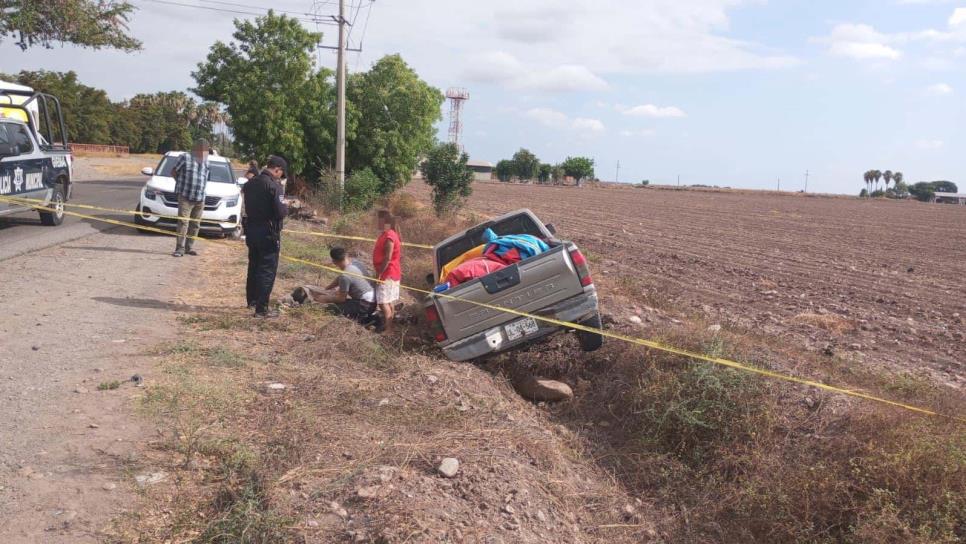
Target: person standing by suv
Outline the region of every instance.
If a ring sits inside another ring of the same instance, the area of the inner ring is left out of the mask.
[[[178,208],[179,222],[177,232],[177,239],[174,257],[181,257],[186,254],[191,255],[198,255],[193,248],[193,243],[199,232],[201,217],[204,209],[205,193],[209,172],[208,157],[209,145],[207,141],[203,139],[195,140],[191,153],[182,154],[172,171],[172,176],[175,180],[175,192],[178,196]]]
[[[277,317],[278,313],[269,310],[269,300],[274,285],[280,252],[280,238],[283,221],[287,214],[287,207],[284,202],[284,193],[279,181],[286,171],[287,165],[284,159],[276,156],[270,156],[263,171],[246,183],[242,188],[246,218],[246,244],[249,250],[249,259],[246,294],[249,307],[255,307],[255,317]]]

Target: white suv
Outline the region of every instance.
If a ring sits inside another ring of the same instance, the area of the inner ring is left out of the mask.
[[[227,158],[212,154],[209,158],[209,175],[207,184],[204,210],[202,215],[201,232],[228,235],[239,233],[242,214],[242,200],[240,188],[247,178],[235,178],[230,162]],[[186,152],[172,151],[165,154],[156,168],[145,167],[141,173],[150,177],[140,194],[140,200],[135,212],[135,222],[140,225],[164,228],[177,228],[178,196],[175,192],[175,181],[171,173],[180,156]]]

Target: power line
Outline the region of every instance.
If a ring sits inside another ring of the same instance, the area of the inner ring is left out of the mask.
[[[374,0],[370,0],[365,21],[363,27],[362,31],[362,35],[359,40],[358,48],[361,50],[363,46],[363,42],[366,34]],[[359,66],[362,56],[361,51],[357,58],[355,69],[358,70]]]
[[[268,12],[254,12],[215,7],[192,4],[188,4],[166,0],[141,0],[141,1],[174,6],[201,9],[212,11],[245,15],[258,16],[264,16]],[[320,24],[328,24],[333,25],[337,23],[333,22],[322,21],[318,19],[313,19],[298,17],[292,17],[295,19],[304,22],[312,22]]]
[[[260,10],[271,10],[277,13],[291,14],[295,15],[306,16],[314,19],[316,15],[308,12],[304,12],[285,10],[274,8],[268,8],[261,6],[231,2],[220,0],[202,0],[205,2],[211,4],[216,4],[239,7]]]

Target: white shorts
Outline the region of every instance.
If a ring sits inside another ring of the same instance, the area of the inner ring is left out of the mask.
[[[400,297],[400,284],[398,281],[387,279],[375,286],[376,300],[377,304],[390,304],[396,302]]]

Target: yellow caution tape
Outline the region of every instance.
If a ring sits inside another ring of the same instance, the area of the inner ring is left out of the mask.
[[[693,359],[699,360],[766,377],[812,387],[908,410],[916,413],[948,419],[966,424],[966,418],[941,413],[917,406],[887,399],[858,391],[748,365],[729,359],[716,357],[671,346],[657,341],[633,337],[576,323],[564,321],[458,297],[445,293],[437,293],[423,289],[400,284],[401,288],[414,292],[467,303],[508,314],[532,319],[561,327],[587,332],[624,342]],[[167,230],[137,225],[132,223],[71,212],[65,210],[64,214],[86,219],[174,236],[178,235]],[[282,259],[328,271],[337,274],[344,274],[376,282],[382,282],[378,278],[347,272],[340,269],[303,259],[280,254]],[[25,204],[36,209],[50,209],[47,205]],[[0,196],[0,201],[17,202],[16,198]],[[193,236],[194,240],[206,240],[199,236]],[[212,240],[207,242],[224,243]]]
[[[144,217],[151,216],[182,221],[216,224],[225,223],[222,221],[198,218],[185,218],[175,215],[167,215],[151,212],[124,210],[91,205],[68,202],[64,202],[63,206],[75,208],[123,214],[132,214]],[[371,242],[375,243],[377,239],[306,230],[283,229],[283,233],[309,235],[339,239]],[[42,206],[49,206],[48,202],[44,200],[13,196],[3,198],[20,203],[22,205],[31,207]],[[403,242],[404,247],[423,249],[434,249],[432,245]],[[137,226],[143,230],[148,230],[143,227]],[[241,223],[235,223],[237,227]]]

